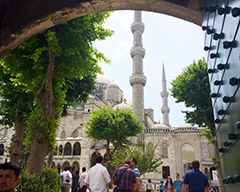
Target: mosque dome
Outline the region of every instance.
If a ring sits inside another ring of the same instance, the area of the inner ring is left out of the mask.
[[[156,124],[151,127],[153,129],[169,129],[169,127],[163,124]]]
[[[127,110],[128,108],[132,113],[133,110],[131,106],[127,104],[123,103],[117,105],[112,109],[118,109],[116,108],[123,109]]]
[[[106,87],[107,88],[118,88],[120,87],[116,84],[112,82],[113,83],[109,83]]]
[[[103,77],[104,76],[97,75],[97,78],[96,79],[97,83],[103,84],[107,84],[111,83],[111,81]]]

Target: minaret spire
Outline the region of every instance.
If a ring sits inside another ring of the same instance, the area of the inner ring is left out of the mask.
[[[131,26],[131,30],[133,34],[133,46],[130,51],[131,56],[133,61],[132,66],[132,74],[130,77],[130,84],[132,87],[132,102],[133,110],[138,118],[142,123],[143,125],[144,119],[144,87],[146,83],[146,78],[143,74],[143,59],[145,55],[145,50],[142,46],[142,36],[144,29],[144,25],[141,21],[141,11],[134,11],[134,21]]]
[[[162,82],[166,82],[166,78],[164,64],[164,60],[162,63]]]
[[[169,114],[170,110],[168,106],[168,96],[169,94],[167,90],[167,84],[165,72],[164,63],[163,61],[162,68],[162,92],[160,93],[162,98],[162,105],[163,105],[161,109],[161,111],[163,115],[163,124],[167,125],[165,126],[170,126],[169,123]]]

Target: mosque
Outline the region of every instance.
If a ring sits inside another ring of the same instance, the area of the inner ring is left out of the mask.
[[[53,157],[52,166],[61,169],[66,166],[72,166],[74,171],[79,170],[83,167],[90,168],[94,163],[95,156],[99,153],[105,155],[105,143],[101,141],[96,142],[86,136],[85,129],[85,125],[89,118],[92,111],[100,107],[100,105],[105,105],[114,108],[118,107],[122,109],[129,109],[133,111],[145,127],[144,133],[141,137],[137,137],[131,141],[135,143],[158,144],[155,152],[157,156],[163,155],[162,160],[163,164],[157,169],[162,173],[147,173],[141,176],[144,182],[150,178],[155,185],[161,181],[166,179],[169,174],[173,179],[177,171],[182,178],[186,171],[190,169],[190,164],[192,160],[196,159],[200,161],[200,170],[206,173],[212,185],[217,185],[216,170],[210,159],[213,155],[213,150],[211,145],[205,137],[200,135],[200,130],[198,127],[183,123],[177,127],[171,127],[169,120],[168,94],[166,76],[163,63],[162,74],[162,88],[161,92],[162,102],[162,106],[161,110],[163,117],[163,123],[154,122],[154,110],[151,108],[144,108],[144,87],[146,83],[146,78],[143,72],[143,60],[145,53],[142,43],[142,34],[144,30],[144,25],[141,21],[141,11],[134,11],[134,21],[131,26],[133,37],[133,46],[130,51],[133,62],[133,70],[129,80],[132,87],[132,102],[126,101],[123,96],[123,90],[116,84],[110,81],[102,76],[98,76],[96,82],[96,88],[89,97],[89,100],[85,103],[78,104],[74,107],[68,109],[69,116],[64,117],[57,131],[57,149],[58,153],[54,153]],[[10,143],[12,133],[12,129],[5,129],[4,127],[0,129],[0,161],[3,162],[8,158],[6,150]],[[46,165],[49,158],[46,156]]]

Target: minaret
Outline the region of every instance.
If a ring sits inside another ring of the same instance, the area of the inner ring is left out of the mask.
[[[168,106],[168,96],[169,94],[167,90],[167,83],[166,79],[164,66],[164,62],[163,61],[162,68],[162,92],[160,93],[162,98],[162,105],[163,105],[161,109],[161,111],[163,115],[163,124],[167,125],[165,126],[170,126],[169,123],[169,114],[170,110]]]
[[[145,50],[142,46],[142,36],[144,29],[144,25],[141,21],[141,11],[134,11],[134,21],[131,26],[131,30],[133,34],[133,46],[130,51],[131,56],[133,61],[132,75],[130,77],[130,84],[132,87],[132,104],[133,110],[138,118],[142,123],[143,125],[144,121],[144,87],[146,83],[146,78],[143,74],[143,59],[145,55]]]

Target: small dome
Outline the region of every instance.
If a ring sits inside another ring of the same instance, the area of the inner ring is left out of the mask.
[[[196,129],[196,126],[192,126],[192,125],[188,123],[184,123],[182,125],[181,123],[178,127],[178,128],[182,128],[193,127],[191,128],[195,127]]]
[[[106,84],[108,84],[112,82],[107,79],[99,75],[98,74],[96,79],[97,83]]]
[[[107,88],[119,88],[119,86],[117,84],[113,83],[109,83],[107,86]]]
[[[156,124],[151,127],[153,129],[169,129],[169,127],[163,124]]]
[[[127,104],[123,103],[120,104],[115,106],[113,109],[118,109],[116,108],[122,109],[126,109],[124,110],[130,109],[128,110],[133,111],[131,106]]]

